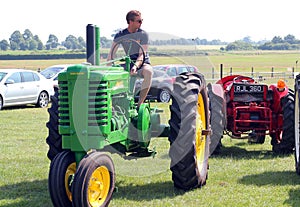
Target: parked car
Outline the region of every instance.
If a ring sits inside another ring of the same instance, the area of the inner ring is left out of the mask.
[[[197,67],[192,65],[178,64],[169,64],[167,65],[157,65],[152,67],[155,69],[165,71],[167,74],[175,80],[175,77],[182,73],[187,72],[198,72],[198,68]]]
[[[170,64],[166,65],[157,65],[153,66],[153,75],[151,87],[149,91],[146,99],[151,100],[156,100],[159,102],[169,102],[171,97],[170,93],[173,89],[173,83],[178,75],[185,72],[198,72],[198,68],[194,66],[190,65],[178,64]],[[135,83],[135,100],[138,100],[139,97],[139,93],[143,79],[138,79]]]
[[[0,110],[2,107],[19,105],[34,104],[39,107],[47,107],[50,100],[50,96],[55,94],[51,82],[47,80],[44,76],[35,71],[22,69],[0,69]]]
[[[58,75],[59,73],[64,71],[67,70],[68,67],[72,65],[73,64],[62,64],[60,65],[54,65],[46,68],[40,72],[44,77],[52,81],[54,89],[55,90],[59,89],[58,88]]]

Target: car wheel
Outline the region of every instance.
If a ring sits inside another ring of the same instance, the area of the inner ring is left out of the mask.
[[[2,109],[3,105],[3,100],[1,96],[0,97],[0,111]]]
[[[44,91],[42,91],[39,95],[38,100],[36,105],[39,107],[43,108],[47,107],[49,102],[49,98],[48,94]]]
[[[162,102],[166,103],[170,101],[171,96],[168,90],[164,89],[160,90],[160,91],[157,98],[158,102]]]

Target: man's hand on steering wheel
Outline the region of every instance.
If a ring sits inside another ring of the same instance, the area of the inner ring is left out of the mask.
[[[137,67],[135,65],[131,68],[130,73],[130,75],[137,75]]]

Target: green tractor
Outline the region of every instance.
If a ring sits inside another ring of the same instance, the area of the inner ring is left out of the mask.
[[[116,175],[111,153],[118,153],[124,158],[136,158],[154,155],[155,151],[148,149],[152,137],[168,137],[170,144],[169,155],[171,160],[170,169],[172,173],[172,178],[175,187],[186,191],[203,186],[207,181],[210,134],[208,99],[205,80],[202,74],[196,73],[185,73],[177,77],[172,95],[172,103],[170,107],[171,116],[168,125],[160,124],[160,116],[161,110],[151,106],[150,102],[144,103],[138,108],[134,100],[133,88],[135,79],[129,73],[131,61],[129,55],[125,54],[120,58],[114,58],[111,62],[100,63],[100,32],[97,26],[88,24],[87,29],[87,64],[80,64],[71,66],[64,72],[60,73],[58,78],[59,89],[52,99],[52,106],[48,109],[49,115],[49,120],[46,125],[49,133],[46,141],[49,147],[47,156],[51,161],[48,182],[50,196],[54,206],[73,206],[77,207],[96,206],[108,206],[115,188]],[[143,54],[142,46],[132,40],[132,44],[138,44]],[[124,62],[124,68],[119,62]]]

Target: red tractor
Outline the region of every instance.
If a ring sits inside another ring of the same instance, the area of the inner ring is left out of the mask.
[[[277,84],[273,84],[269,86],[265,84],[257,83],[253,78],[241,75],[231,75],[223,78],[213,84],[208,84],[209,93],[211,116],[211,123],[212,131],[210,151],[211,153],[220,151],[222,135],[226,134],[233,138],[241,139],[245,138],[252,143],[264,143],[266,135],[270,135],[273,152],[278,153],[291,153],[295,145],[294,136],[294,92],[288,88],[283,80],[279,80]]]

